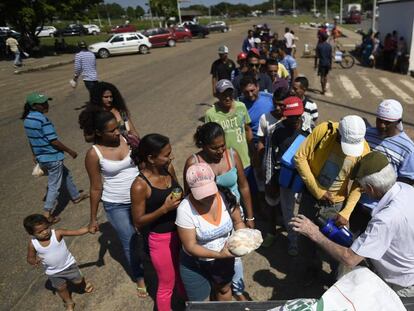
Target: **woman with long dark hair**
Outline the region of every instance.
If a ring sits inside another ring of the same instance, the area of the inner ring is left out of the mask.
[[[131,115],[121,94],[119,90],[113,84],[106,82],[98,82],[91,90],[90,102],[88,105],[100,108],[110,112],[114,115],[116,119],[119,124],[119,129],[122,135],[128,134],[132,134],[139,138],[139,135],[131,119]]]
[[[131,186],[132,214],[135,227],[146,232],[150,257],[158,278],[158,287],[156,297],[156,303],[158,311],[170,311],[172,294],[176,285],[178,292],[184,299],[185,291],[179,275],[178,265],[180,245],[175,223],[176,215],[176,210],[181,200],[182,191],[177,179],[173,165],[172,149],[168,137],[158,134],[150,134],[143,137],[138,148],[133,150],[132,157],[136,165],[143,168]]]
[[[90,220],[89,227],[98,230],[97,214],[100,200],[102,202],[107,218],[117,233],[120,240],[131,271],[133,281],[137,283],[138,297],[148,297],[145,284],[143,269],[138,255],[139,237],[132,222],[131,211],[131,199],[130,192],[131,184],[139,173],[138,169],[130,157],[131,151],[126,141],[121,135],[118,122],[113,113],[99,108],[87,107],[79,117],[79,122],[82,129],[87,133],[94,133],[94,143],[86,154],[85,163],[90,182]]]

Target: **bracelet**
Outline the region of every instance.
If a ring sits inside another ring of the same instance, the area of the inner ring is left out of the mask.
[[[246,221],[254,221],[255,219],[255,217],[251,217],[253,218],[246,218]]]

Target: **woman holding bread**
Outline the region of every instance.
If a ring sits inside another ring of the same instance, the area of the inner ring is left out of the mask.
[[[176,224],[178,229],[178,233],[183,247],[180,257],[180,271],[189,301],[204,301],[210,297],[214,300],[223,301],[232,301],[231,283],[234,272],[234,257],[227,248],[226,244],[228,239],[233,231],[245,227],[236,198],[227,188],[219,192],[215,180],[215,175],[208,163],[196,163],[188,167],[186,174],[186,181],[190,191],[180,204],[177,210]]]

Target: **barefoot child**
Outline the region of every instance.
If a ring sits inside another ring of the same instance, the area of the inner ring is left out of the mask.
[[[71,282],[80,288],[84,292],[89,293],[93,291],[93,285],[85,280],[80,271],[73,256],[68,249],[63,238],[65,236],[78,236],[83,235],[89,232],[88,228],[82,228],[75,230],[66,230],[62,229],[56,230],[50,228],[51,224],[45,216],[38,214],[33,214],[24,218],[24,226],[26,230],[32,237],[28,247],[27,262],[35,267],[41,262],[52,285],[64,302],[67,311],[74,311],[74,303],[67,287],[67,281]]]

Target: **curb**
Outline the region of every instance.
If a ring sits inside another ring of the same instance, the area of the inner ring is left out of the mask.
[[[72,60],[67,60],[54,63],[47,64],[29,68],[19,70],[15,70],[14,73],[17,74],[26,73],[31,72],[44,70],[50,68],[52,68],[69,64],[74,62],[74,59],[70,59]]]

